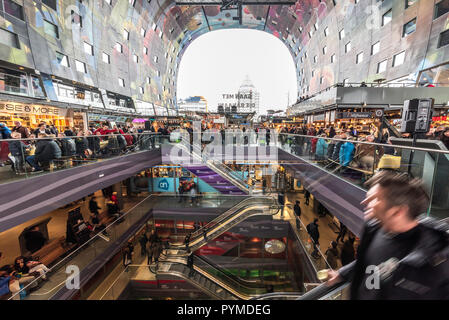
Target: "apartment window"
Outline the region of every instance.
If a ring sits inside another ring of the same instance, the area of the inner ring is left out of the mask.
[[[357,54],[356,59],[356,64],[358,64],[363,61],[363,52],[361,52]]]
[[[343,85],[346,86],[349,82],[349,78],[345,78],[343,81]]]
[[[67,56],[61,53],[57,52],[56,51],[56,56],[57,60],[60,65],[65,67],[69,67],[69,63],[68,58]]]
[[[133,56],[133,60],[136,64],[137,62],[138,64],[139,58],[135,53]]]
[[[156,64],[158,61],[158,57],[156,56],[155,55],[153,59]]]
[[[331,63],[334,63],[336,58],[336,56],[334,53],[331,57]]]
[[[380,50],[380,41],[376,42],[376,43],[372,45],[371,51],[371,55],[373,55],[377,54]]]
[[[300,59],[302,64],[303,62],[304,64],[304,58],[302,57]]]
[[[119,86],[124,87],[125,87],[125,80],[121,78],[118,78],[118,80]]]
[[[58,27],[54,24],[45,20],[44,21],[44,29],[45,33],[46,33],[51,36],[55,38],[59,38],[59,36]]]
[[[5,45],[19,49],[20,49],[19,41],[18,38],[17,34],[11,32],[7,30],[0,28],[0,43],[4,44]]]
[[[399,53],[395,55],[394,54],[393,61],[393,67],[403,64],[405,59],[405,51]]]
[[[140,94],[144,94],[144,88],[143,87],[139,87],[139,92]]]
[[[351,49],[351,42],[347,42],[349,43],[346,43],[345,48],[345,53],[348,53]]]
[[[135,1],[137,0],[129,0],[129,2],[133,7],[135,5]]]
[[[391,22],[392,18],[392,9],[388,10],[382,17],[382,26],[384,26],[390,22]]]
[[[155,32],[157,28],[157,26],[153,21],[152,28]]]
[[[445,30],[447,31],[442,32],[439,37],[438,48],[445,46],[449,44],[449,30]]]
[[[129,33],[125,28],[123,31],[123,36],[125,40],[129,40]]]
[[[43,3],[49,7],[56,11],[57,9],[57,5],[56,7],[57,0],[42,0],[42,4]]]
[[[94,54],[93,50],[93,46],[85,42],[84,43],[84,52],[88,54],[93,56]]]
[[[312,69],[311,76],[314,77],[315,73],[314,69],[313,71]]]
[[[143,53],[146,55],[148,55],[148,48],[146,47],[143,48]]]
[[[307,60],[308,54],[307,56],[307,52],[304,52],[304,58],[306,58]]]
[[[146,30],[143,28],[141,28],[141,32],[140,32],[142,37],[145,37],[146,33]]]
[[[298,30],[301,34],[303,30],[303,29],[300,25],[298,28]]]
[[[435,19],[449,12],[449,0],[445,0],[441,1],[435,5],[435,14],[434,19]]]
[[[317,63],[318,61],[318,57],[316,56],[314,56],[314,63]]]
[[[310,31],[308,31],[309,38],[312,38],[312,35]]]
[[[381,73],[386,71],[388,60],[385,60],[383,61],[379,63],[378,62],[377,73]]]
[[[4,11],[10,15],[11,15],[21,20],[24,20],[23,10],[22,6],[21,6],[13,1],[9,0],[4,0]]]
[[[416,3],[418,0],[405,0],[405,7],[406,9]]]
[[[344,29],[343,29],[339,31],[339,39],[341,40],[345,38],[345,33]]]
[[[323,54],[324,56],[327,52],[327,46],[324,46],[323,49]]]
[[[416,30],[416,18],[414,18],[414,19],[405,24],[403,28],[403,37],[404,37],[412,33]]]
[[[324,80],[324,77],[320,77],[320,84],[323,84]]]
[[[71,14],[71,20],[72,24],[79,25],[80,29],[81,28],[83,27],[82,22],[82,17],[74,11],[72,9]]]
[[[80,61],[76,60],[75,61],[76,69],[78,72],[87,73],[86,64]]]
[[[318,24],[317,21],[314,25],[314,28],[316,32],[318,29]]]
[[[157,74],[157,76],[160,77],[161,73],[158,69]]]
[[[327,37],[329,34],[329,30],[327,26],[324,30],[324,35]]]
[[[107,54],[103,52],[102,55],[102,59],[104,63],[110,64],[110,55]]]
[[[123,48],[122,44],[121,44],[117,42],[115,46],[115,48],[118,52],[123,53]]]
[[[111,5],[112,0],[105,0],[106,3],[110,5]]]
[[[150,77],[146,77],[146,83],[149,84],[150,84],[151,80],[150,81]]]

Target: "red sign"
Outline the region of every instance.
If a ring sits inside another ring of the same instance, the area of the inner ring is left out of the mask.
[[[448,120],[447,118],[449,117],[445,116],[441,116],[437,117],[432,117],[432,121],[446,121]]]

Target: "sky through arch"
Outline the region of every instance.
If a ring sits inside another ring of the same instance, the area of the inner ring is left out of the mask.
[[[184,99],[190,96],[203,96],[207,99],[210,111],[216,111],[216,107],[219,100],[219,95],[225,93],[236,93],[247,74],[260,93],[260,113],[265,114],[267,109],[280,109],[285,110],[288,102],[292,105],[297,99],[297,84],[295,63],[288,49],[282,41],[267,32],[244,29],[230,29],[209,32],[194,40],[186,50],[180,62],[177,83],[177,99]]]

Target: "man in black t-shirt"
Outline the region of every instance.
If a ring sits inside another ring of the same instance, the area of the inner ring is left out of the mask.
[[[343,267],[338,271],[329,270],[329,276],[328,285],[333,285],[346,280],[351,283],[350,291],[351,299],[376,300],[412,299],[416,300],[431,299],[449,299],[449,226],[442,222],[437,221],[428,217],[420,218],[421,213],[426,212],[428,205],[428,198],[419,180],[415,179],[411,180],[404,174],[387,171],[382,171],[369,180],[367,184],[370,188],[362,204],[366,206],[365,217],[366,223],[357,252],[357,260]]]

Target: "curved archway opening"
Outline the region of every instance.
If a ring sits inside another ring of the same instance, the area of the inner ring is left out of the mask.
[[[247,83],[248,77],[254,87],[259,93],[259,103],[258,114],[266,114],[267,110],[286,110],[287,106],[296,102],[298,92],[295,63],[289,50],[283,42],[274,36],[266,32],[256,30],[238,29],[230,29],[209,32],[195,39],[185,51],[179,65],[176,96],[178,101],[189,97],[200,96],[204,97],[207,102],[209,112],[217,112],[217,106],[223,102],[223,95],[237,93],[242,84]]]

